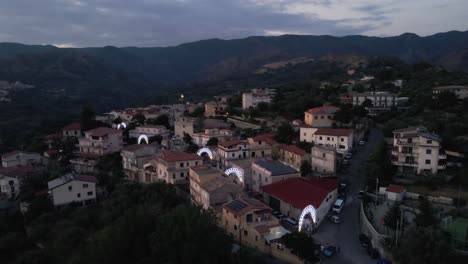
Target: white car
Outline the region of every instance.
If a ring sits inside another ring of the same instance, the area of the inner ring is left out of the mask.
[[[344,200],[340,199],[337,199],[332,208],[332,212],[335,213],[339,214],[342,210],[344,206]]]

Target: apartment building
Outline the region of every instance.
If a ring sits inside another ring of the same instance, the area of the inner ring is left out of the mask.
[[[420,127],[409,127],[411,128],[400,129],[393,131],[394,135],[392,153],[392,164],[398,167],[398,171],[406,173],[415,173],[419,174],[423,172],[428,172],[435,174],[439,171],[446,169],[447,157],[441,147],[441,139],[438,135],[428,132],[427,129]]]
[[[159,146],[156,144],[135,144],[124,147],[121,153],[123,168],[127,179],[138,182],[147,183],[155,182],[156,178],[153,178],[149,175],[145,174],[144,165],[150,161],[159,150]]]
[[[62,128],[62,134],[63,138],[70,138],[75,137],[73,138],[78,138],[82,136],[81,128],[81,124],[78,122],[74,122],[76,123],[72,123]]]
[[[260,187],[269,184],[277,182],[283,180],[291,178],[300,177],[300,173],[295,169],[291,167],[286,165],[279,161],[264,159],[266,160],[257,160],[252,163],[252,180],[253,178],[252,187],[253,191],[260,191]]]
[[[224,205],[222,211],[222,219],[221,224],[226,233],[233,237],[239,244],[253,248],[289,263],[299,264],[304,262],[294,254],[281,242],[281,237],[291,232],[282,227],[277,218],[272,216],[272,208],[257,200],[248,198],[239,198]]]
[[[202,206],[205,209],[211,209],[220,214],[221,212],[222,205],[241,196],[243,188],[239,185],[234,183],[222,174],[223,172],[208,165],[197,165],[189,168],[190,186],[190,194],[192,203]]]
[[[79,151],[75,154],[78,156],[70,161],[75,172],[85,174],[94,172],[97,161],[100,157],[113,153],[121,151],[123,147],[122,130],[115,129],[104,127],[101,127],[90,130],[84,132],[85,136],[79,139]]]
[[[335,112],[336,113],[339,109],[340,108],[333,106],[321,106],[323,107],[318,107],[310,109],[304,113],[304,120],[305,124],[309,125],[309,126],[317,128],[326,127],[331,127],[336,123],[334,119]]]
[[[336,148],[318,145],[315,145],[311,151],[311,166],[314,173],[319,176],[333,176],[336,174],[337,166],[337,155]]]
[[[183,138],[183,137],[185,133],[191,135],[195,134],[194,133],[194,128],[196,120],[196,118],[183,116],[178,118],[177,118],[174,123],[174,134],[176,137]]]
[[[299,134],[300,132],[300,141],[305,142],[313,142],[314,140],[314,135],[318,128],[307,126],[301,126],[300,129]]]
[[[319,128],[314,134],[313,141],[312,141],[315,145],[332,147],[335,148],[338,153],[345,154],[352,149],[353,145],[353,141],[354,131],[353,129],[339,129],[323,128]]]
[[[159,179],[171,184],[180,184],[189,183],[189,168],[193,166],[201,165],[203,161],[203,158],[194,153],[177,152],[165,150],[164,149],[159,156],[156,161],[155,168]]]
[[[170,131],[165,128],[167,127],[160,125],[146,125],[142,126],[139,126],[134,129],[129,131],[129,137],[132,138],[137,138],[141,136],[141,135],[145,135],[149,138],[158,135],[163,137],[164,138],[168,138],[170,134]]]
[[[326,217],[337,198],[337,182],[336,178],[301,178],[293,178],[262,186],[261,189],[265,203],[269,204],[271,208],[280,212],[284,215],[292,218],[298,220],[304,208],[311,205],[315,208],[316,216],[315,222],[311,218],[302,228],[310,230],[316,229]]]
[[[310,155],[304,150],[298,147],[293,145],[280,144],[276,147],[278,148],[279,160],[298,171],[300,171],[300,169],[302,162],[306,161],[310,162]]]
[[[248,138],[248,140],[250,151],[250,157],[255,158],[267,158],[271,157],[272,153],[272,150],[273,146],[277,144],[273,139],[273,138],[275,134],[273,133],[268,133],[266,134],[262,134],[254,137]]]
[[[249,93],[243,93],[242,96],[242,110],[246,110],[250,108],[254,108],[260,103],[270,103],[275,94],[275,90],[266,88],[264,89],[254,89]]]
[[[205,109],[204,116],[207,117],[223,116],[227,114],[226,113],[227,103],[220,101],[211,101],[204,104]]]
[[[215,128],[211,129],[205,129],[204,132],[200,133],[195,133],[192,135],[193,141],[195,144],[201,147],[206,146],[208,142],[211,138],[215,138],[219,141],[217,142],[222,142],[228,140],[232,138],[234,132],[232,130],[226,129],[222,129]]]
[[[247,140],[230,140],[218,143],[218,147],[216,151],[216,155],[217,161],[221,168],[225,168],[229,167],[232,160],[245,159],[250,157],[250,146]]]
[[[54,206],[61,206],[66,205],[72,203],[77,203],[82,205],[86,205],[90,204],[95,203],[96,199],[96,186],[97,180],[94,176],[84,175],[70,173],[65,175],[48,182],[48,186],[49,194],[52,198]]]
[[[354,93],[352,93],[352,99],[353,105],[362,105],[366,100],[370,100],[372,103],[372,108],[390,109],[391,108],[397,106],[397,94],[392,93],[384,91],[378,91],[374,92]]]
[[[459,99],[464,99],[468,97],[468,86],[452,85],[454,86],[444,86],[434,87],[432,90],[434,95],[436,95],[442,92],[447,91],[456,94]]]
[[[1,156],[2,166],[2,167],[6,168],[22,166],[37,166],[44,165],[45,161],[43,157],[38,153],[22,151],[14,151],[12,152],[6,153]]]

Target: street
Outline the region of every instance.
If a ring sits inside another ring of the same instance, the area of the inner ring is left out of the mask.
[[[350,161],[347,174],[337,176],[348,183],[347,192],[347,197],[344,209],[339,215],[342,221],[339,225],[327,220],[323,221],[314,237],[323,244],[335,245],[340,247],[340,252],[330,258],[326,258],[322,261],[325,263],[367,264],[376,263],[376,260],[371,259],[364,248],[361,245],[358,237],[360,233],[359,216],[359,199],[356,195],[362,187],[365,180],[364,175],[365,165],[369,155],[371,154],[377,143],[381,140],[383,136],[380,130],[376,129],[371,129],[368,141],[364,146],[357,146],[357,151]]]

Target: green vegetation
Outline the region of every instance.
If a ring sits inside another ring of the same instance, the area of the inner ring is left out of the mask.
[[[317,263],[320,259],[320,244],[316,243],[312,237],[303,232],[295,232],[293,233],[289,233],[282,237],[283,240],[287,248],[291,249],[294,252],[301,258],[311,263]]]

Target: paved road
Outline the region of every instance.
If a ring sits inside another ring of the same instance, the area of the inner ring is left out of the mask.
[[[362,187],[365,180],[364,176],[365,164],[369,156],[378,142],[382,139],[382,133],[376,129],[372,129],[366,146],[359,146],[357,152],[350,161],[348,173],[344,175],[339,175],[340,179],[343,179],[349,183],[347,194],[347,199],[343,211],[339,214],[342,220],[342,224],[335,224],[330,221],[326,220],[321,224],[318,231],[314,236],[322,243],[327,243],[340,246],[340,253],[328,259],[324,259],[323,263],[356,264],[367,264],[376,263],[376,261],[371,259],[364,248],[360,244],[358,237],[360,233],[359,216],[359,200],[356,195]]]

